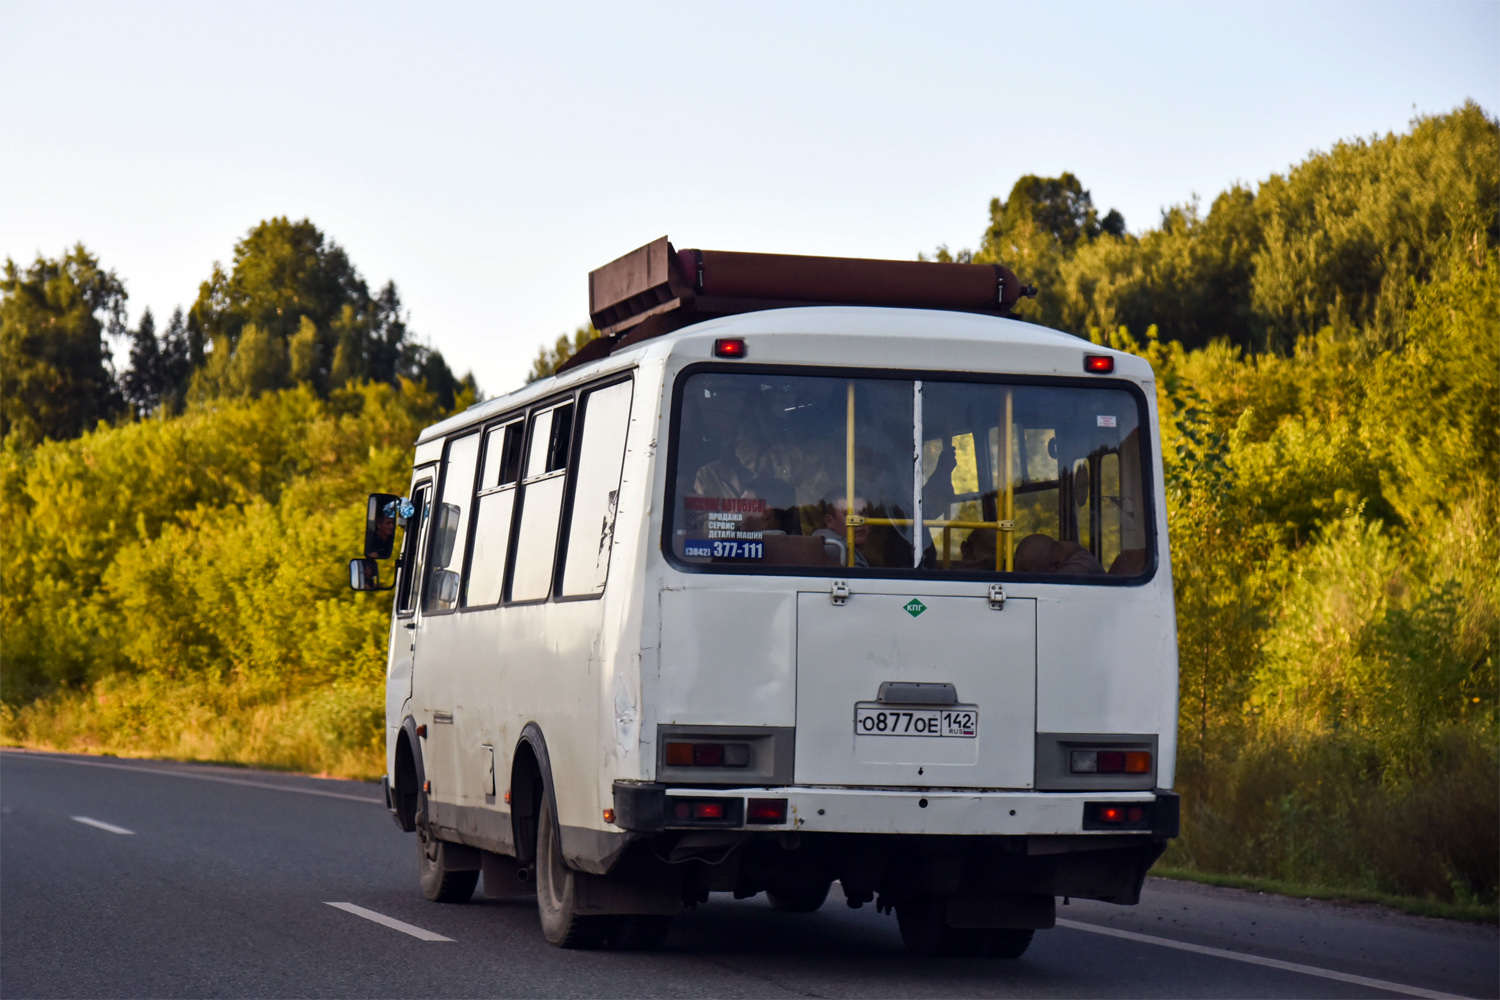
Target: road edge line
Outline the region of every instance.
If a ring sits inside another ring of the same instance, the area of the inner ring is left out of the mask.
[[[385,805],[381,799],[352,795],[341,793],[279,785],[217,775],[200,774],[163,767],[143,767],[86,759],[75,759],[67,756],[34,752],[21,755],[22,759],[41,760],[80,766],[87,766],[210,781],[234,785],[353,801],[379,805]]]
[[[1109,927],[1073,920],[1059,918],[1055,921],[1057,926],[1215,957],[1343,982],[1429,1000],[1471,1000],[1462,996],[1296,963]]]

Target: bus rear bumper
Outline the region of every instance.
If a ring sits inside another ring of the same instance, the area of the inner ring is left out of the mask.
[[[757,831],[915,835],[988,835],[1042,837],[1107,837],[1120,834],[1146,834],[1161,841],[1179,835],[1178,794],[1167,790],[1070,792],[987,791],[790,786],[747,789],[698,788],[652,783],[619,781],[614,783],[615,825],[642,832],[697,829],[733,829]],[[785,800],[786,806],[783,822],[747,822],[749,800]],[[725,807],[711,819],[695,819],[693,804],[719,802]]]

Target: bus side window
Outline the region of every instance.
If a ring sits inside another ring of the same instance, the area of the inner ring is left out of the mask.
[[[511,576],[510,597],[512,601],[542,600],[548,597],[551,589],[572,425],[573,404],[570,402],[532,415],[520,499],[521,511]]]
[[[485,434],[478,496],[475,501],[472,544],[469,567],[465,580],[463,607],[495,606],[501,600],[506,560],[509,549],[517,482],[519,478],[523,423],[516,421],[489,428]]]
[[[601,593],[605,587],[618,502],[626,433],[628,429],[633,383],[626,381],[589,392],[583,397],[582,424],[564,560],[561,591],[562,596],[581,596]]]
[[[476,431],[448,441],[444,462],[440,497],[432,511],[427,574],[422,597],[423,614],[452,610],[456,606],[459,590],[459,575],[463,560],[463,542],[467,537],[467,521],[473,489],[480,436]]]
[[[412,498],[414,511],[406,524],[401,561],[402,568],[397,601],[397,613],[404,615],[415,611],[417,588],[414,581],[421,578],[423,564],[421,544],[422,530],[428,515],[428,502],[431,491],[430,483],[423,483],[414,492]]]

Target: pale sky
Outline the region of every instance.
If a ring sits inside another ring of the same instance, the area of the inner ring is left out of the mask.
[[[23,266],[81,241],[126,282],[132,323],[148,305],[163,323],[255,223],[272,216],[306,217],[343,246],[372,287],[395,279],[415,330],[492,396],[519,385],[539,345],[587,321],[587,271],[665,233],[680,247],[906,258],[945,242],[956,249],[979,242],[991,196],[1006,196],[1019,175],[1075,172],[1102,209],[1119,208],[1133,232],[1155,225],[1163,208],[1241,181],[1253,184],[1340,140],[1405,130],[1415,115],[1447,112],[1470,97],[1492,115],[1500,111],[1500,2],[1312,3],[676,3],[14,2],[0,1],[0,252]]]

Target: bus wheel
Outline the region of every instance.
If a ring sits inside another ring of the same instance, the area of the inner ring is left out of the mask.
[[[767,897],[772,909],[781,912],[807,913],[816,911],[823,905],[830,890],[831,880],[825,880],[820,883],[799,887],[790,891],[767,890]]]
[[[1027,950],[1035,934],[1035,930],[1025,929],[989,929],[969,932],[975,935],[974,948],[970,953],[978,956],[1009,959],[1018,958]]]
[[[576,911],[576,874],[565,865],[557,839],[550,797],[543,792],[538,818],[536,857],[536,881],[539,917],[545,938],[553,945],[571,949],[592,949],[600,947],[611,928],[612,918],[599,916],[581,916]]]
[[[473,870],[454,871],[448,868],[446,860],[447,844],[433,835],[424,815],[419,815],[417,825],[420,881],[424,895],[431,901],[447,903],[465,903],[472,897],[480,872]]]
[[[921,956],[969,956],[1013,959],[1021,956],[1028,949],[1035,931],[1027,929],[964,929],[948,927],[946,923],[947,899],[942,896],[927,896],[897,906],[898,923],[904,944],[910,953]]]
[[[657,915],[625,915],[614,918],[617,922],[610,934],[613,945],[621,950],[654,951],[661,948],[671,927],[673,918],[669,916]]]

